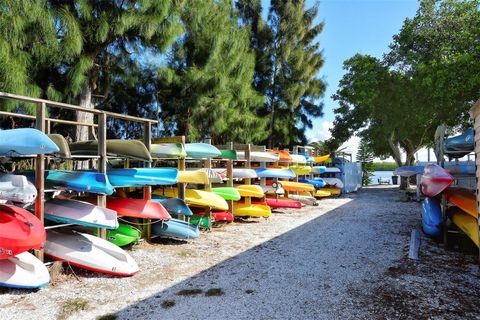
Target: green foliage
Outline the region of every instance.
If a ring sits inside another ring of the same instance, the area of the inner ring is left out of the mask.
[[[362,185],[368,185],[372,183],[371,179],[372,173],[374,169],[373,165],[374,153],[366,141],[362,139],[360,142],[359,147],[357,153],[357,162],[361,163],[363,173],[362,180]]]
[[[398,168],[398,165],[396,163],[392,162],[374,162],[373,165],[372,170],[375,171],[393,171]]]
[[[347,147],[341,147],[330,139],[331,140],[313,142],[308,145],[314,147],[315,150],[317,150],[319,155],[330,155],[332,159],[335,156],[340,153],[345,152],[346,148]]]

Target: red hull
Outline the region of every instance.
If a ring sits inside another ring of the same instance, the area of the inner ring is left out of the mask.
[[[168,220],[172,217],[170,215],[166,210],[160,203],[153,201],[145,200],[141,199],[119,198],[107,198],[107,208],[117,211],[118,216],[125,216],[137,218]]]
[[[41,249],[46,239],[46,233],[43,224],[33,215],[24,209],[11,205],[2,205],[0,207],[0,259],[6,259],[31,249]]]
[[[445,169],[437,165],[433,164],[428,164],[425,168],[424,172],[421,178],[422,191],[426,196],[430,197],[434,197],[444,191],[447,187],[451,185],[454,179]]]
[[[227,211],[216,211],[211,213],[215,221],[218,222],[233,222],[234,218],[233,214],[231,212]]]
[[[272,208],[296,208],[294,209],[302,208],[302,206],[301,202],[295,200],[285,199],[266,198],[265,201],[251,201],[251,204],[260,205],[266,205]],[[238,203],[244,203],[243,199],[242,201],[238,201]]]

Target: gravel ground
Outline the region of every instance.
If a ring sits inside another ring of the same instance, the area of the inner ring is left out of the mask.
[[[168,241],[158,244],[140,244],[130,252],[140,266],[141,272],[132,278],[114,278],[76,269],[63,271],[48,288],[32,293],[16,290],[0,289],[0,319],[94,319],[112,315],[109,319],[366,319],[441,319],[480,318],[478,298],[480,294],[479,271],[475,256],[445,250],[435,241],[423,237],[420,252],[421,261],[407,260],[410,229],[420,227],[420,204],[413,202],[398,202],[398,190],[388,187],[364,189],[356,194],[329,199],[323,199],[319,207],[277,211],[268,221],[234,223],[214,230],[191,243]]]

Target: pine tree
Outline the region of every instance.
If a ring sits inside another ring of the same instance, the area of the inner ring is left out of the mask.
[[[362,180],[362,185],[368,185],[372,182],[371,178],[373,170],[373,166],[374,152],[368,144],[366,140],[362,139],[361,138],[356,158],[357,162],[361,163],[363,173]]]
[[[159,70],[158,83],[158,95],[161,108],[161,117],[164,126],[162,133],[168,135],[172,134],[187,135],[190,140],[197,140],[209,137],[216,143],[222,143],[230,141],[255,142],[265,139],[265,120],[256,116],[256,111],[263,102],[262,98],[252,87],[254,64],[254,56],[249,47],[249,33],[247,29],[238,25],[237,16],[229,1],[200,0],[186,3],[181,15],[185,30],[184,36],[175,43],[167,66]]]

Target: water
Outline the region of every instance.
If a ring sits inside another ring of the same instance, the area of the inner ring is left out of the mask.
[[[372,176],[371,177],[371,185],[378,184],[378,179],[380,178],[383,180],[388,180],[390,184],[392,184],[392,180],[391,180],[393,173],[393,171],[374,171]]]

